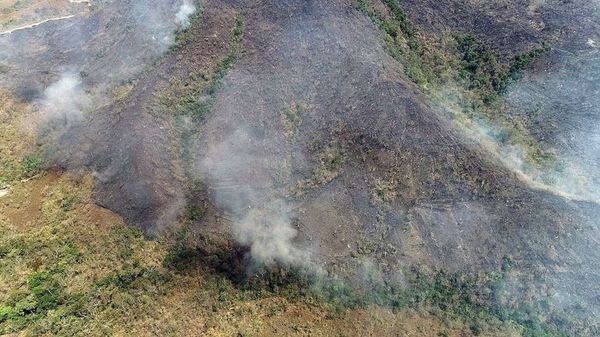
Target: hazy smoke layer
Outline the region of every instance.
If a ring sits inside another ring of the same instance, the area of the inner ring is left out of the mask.
[[[132,79],[146,76],[145,70],[162,56],[174,42],[178,31],[190,24],[190,15],[195,13],[198,1],[192,0],[106,0],[93,3],[85,14],[76,14],[68,20],[57,20],[26,28],[0,36],[0,86],[13,91],[22,99],[34,103],[38,112],[30,124],[48,164],[79,171],[86,170],[97,172],[98,183],[94,192],[96,202],[123,215],[128,222],[144,227],[147,233],[153,233],[174,223],[185,205],[179,178],[171,141],[172,130],[168,128],[170,115],[151,116]]]
[[[189,17],[195,13],[196,7],[191,0],[184,0],[177,13],[167,12],[167,8],[152,8],[152,5],[144,2],[137,2],[134,8],[135,18],[139,27],[137,32],[143,40],[145,33],[150,39],[151,43],[157,47],[159,53],[163,53],[170,46],[174,43],[175,35],[176,30],[181,27],[186,28],[190,25]],[[159,4],[164,7],[168,2]],[[174,20],[168,17],[174,14]]]
[[[194,4],[189,0],[184,0],[183,4],[181,5],[179,10],[176,14],[176,17],[175,22],[179,25],[185,28],[189,27],[190,23],[190,16],[192,15],[196,12],[196,8]]]
[[[195,0],[126,0],[120,1],[109,0],[94,3],[87,15],[76,14],[68,20],[58,20],[20,30],[0,36],[0,86],[21,91],[26,98],[34,97],[39,98],[49,83],[47,74],[59,74],[68,69],[85,74],[83,81],[90,86],[89,91],[108,90],[124,81],[133,77],[163,54],[174,42],[176,31],[187,26],[189,22],[189,16],[195,13],[197,6]]]

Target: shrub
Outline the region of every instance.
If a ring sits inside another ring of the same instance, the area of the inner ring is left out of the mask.
[[[0,323],[9,320],[14,314],[14,310],[12,307],[8,306],[0,306]]]
[[[39,312],[54,309],[60,304],[60,296],[62,289],[54,277],[55,271],[50,271],[48,272],[41,272],[33,274],[29,279],[29,288],[33,297],[35,305],[34,311]]]
[[[192,205],[188,207],[186,211],[187,215],[187,220],[192,221],[196,221],[200,220],[203,216],[204,212],[203,208],[198,205]]]
[[[43,167],[43,160],[37,154],[33,154],[24,158],[22,162],[22,167],[23,175],[28,178],[36,175],[40,173]]]
[[[59,206],[64,212],[67,212],[72,210],[79,200],[77,196],[68,196],[61,199]]]

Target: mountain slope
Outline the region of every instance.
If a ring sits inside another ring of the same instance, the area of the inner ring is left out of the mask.
[[[39,138],[40,148],[54,168],[91,172],[95,175],[94,202],[121,214],[127,223],[142,227],[148,236],[162,239],[181,229],[190,238],[192,260],[214,255],[234,259],[219,267],[233,279],[265,276],[273,266],[298,268],[361,285],[366,275],[376,275],[389,291],[407,288],[414,278],[444,272],[502,279],[502,286],[487,284],[478,288],[478,299],[492,303],[516,323],[538,324],[537,320],[506,314],[525,306],[540,308],[545,325],[565,327],[570,333],[593,336],[598,330],[600,252],[593,166],[583,184],[571,168],[568,158],[595,158],[595,151],[571,151],[585,148],[586,137],[568,138],[570,131],[550,123],[570,118],[561,106],[576,107],[572,95],[539,98],[558,73],[561,84],[569,72],[561,72],[565,53],[582,53],[592,47],[597,29],[594,3],[541,1],[486,4],[476,1],[293,1],[205,1],[189,27],[179,27],[172,21],[179,4],[161,0],[149,6],[135,1],[106,2],[70,23],[53,22],[44,30],[23,30],[0,38],[4,46],[2,83],[42,111],[52,111],[53,84],[74,77],[75,93],[84,99],[76,117],[42,119]],[[588,98],[579,110],[595,122],[593,99]],[[592,72],[582,93],[591,98],[597,78]],[[593,55],[573,72],[582,74],[594,67]],[[20,39],[41,48],[32,54]],[[69,39],[74,29],[82,37]]]

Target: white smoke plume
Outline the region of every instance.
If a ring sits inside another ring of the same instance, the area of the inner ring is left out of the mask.
[[[553,159],[552,165],[539,165],[532,161],[531,154],[534,148],[529,145],[511,141],[510,131],[519,132],[509,126],[497,124],[483,117],[474,118],[466,117],[462,110],[461,96],[454,94],[455,90],[451,87],[443,89],[439,105],[446,111],[472,140],[481,144],[501,163],[516,174],[521,180],[532,188],[552,193],[567,199],[592,202],[600,204],[600,175],[598,171],[600,155],[600,105],[596,97],[600,92],[598,82],[600,75],[600,51],[583,39],[577,55],[564,52],[557,48],[550,53],[556,64],[548,71],[531,74],[526,73],[523,80],[510,87],[506,97],[506,113],[514,116],[519,120],[527,120],[531,123],[549,127],[553,132],[541,131],[540,127],[531,128],[542,135],[539,139],[532,140]]]
[[[586,40],[575,56],[557,49],[552,56],[557,62],[550,71],[526,76],[525,80],[514,87],[507,98],[514,109],[527,110],[533,104],[539,104],[539,116],[534,117],[540,124],[553,125],[553,134],[549,135],[551,149],[557,161],[557,166],[547,169],[534,167],[526,163],[523,150],[520,155],[504,147],[503,152],[512,153],[512,156],[502,155],[510,165],[530,179],[534,186],[571,199],[600,203],[600,178],[598,162],[600,158],[600,105],[596,98],[599,93],[600,65],[600,51]],[[562,113],[561,117],[557,118],[557,112]]]
[[[88,109],[92,101],[91,97],[83,88],[80,75],[68,72],[61,75],[60,79],[46,88],[43,95],[43,99],[40,104],[40,122],[45,122],[54,121],[62,124],[68,127],[74,123],[79,122],[83,119],[84,112]]]
[[[262,142],[271,142],[271,140],[262,140],[258,142],[242,130],[237,130],[224,141],[213,146],[199,164],[199,168],[202,172],[217,203],[233,221],[232,232],[239,243],[249,247],[252,258],[260,264],[272,264],[276,262],[297,265],[308,265],[308,253],[294,245],[293,241],[298,233],[291,223],[289,205],[285,202],[284,197],[277,194],[274,188],[269,166],[269,156],[266,152],[268,147]]]
[[[292,240],[297,236],[297,231],[291,226],[287,206],[282,200],[277,200],[259,208],[250,208],[245,216],[241,219],[236,221],[234,228],[234,233],[241,244],[249,246],[251,250],[252,257],[258,261],[267,264],[278,262],[298,264],[302,261],[298,258],[304,254],[294,246]]]
[[[188,28],[190,24],[190,16],[194,14],[196,11],[196,7],[192,2],[191,0],[184,0],[183,4],[181,5],[179,10],[176,14],[176,17],[175,22],[179,25],[184,28]]]

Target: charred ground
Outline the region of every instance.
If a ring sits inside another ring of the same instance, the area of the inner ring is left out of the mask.
[[[189,29],[180,31],[170,49],[147,43],[147,31],[109,23],[108,18],[117,12],[124,18],[136,18],[136,1],[101,4],[87,16],[43,32],[23,31],[1,38],[6,45],[17,46],[16,39],[24,39],[32,45],[47,44],[44,51],[17,62],[23,53],[16,50],[7,53],[2,67],[21,80],[3,82],[26,100],[35,100],[67,65],[82,70],[84,83],[103,97],[86,119],[73,125],[52,126],[39,143],[52,164],[73,170],[90,169],[96,174],[94,201],[122,215],[128,223],[140,226],[151,236],[160,237],[183,226],[184,238],[168,261],[182,269],[216,259],[209,267],[237,281],[256,268],[248,255],[273,258],[284,265],[304,259],[353,284],[378,274],[374,289],[412,289],[416,279],[431,277],[451,289],[463,287],[456,275],[477,281],[475,302],[501,318],[529,327],[523,333],[543,333],[531,327],[541,323],[579,335],[597,335],[598,286],[598,207],[593,201],[574,201],[549,188],[540,188],[503,158],[507,154],[477,140],[480,120],[499,129],[491,133],[503,143],[523,149],[527,164],[541,170],[554,165],[562,129],[542,123],[544,117],[562,119],[549,107],[536,120],[524,120],[511,87],[535,82],[535,76],[561,64],[559,49],[577,53],[589,31],[599,32],[593,2],[513,2],[487,5],[472,1],[206,1]],[[174,11],[171,3],[156,1],[159,12]],[[255,228],[256,213],[267,220]],[[134,46],[125,58],[122,51],[129,43]],[[522,306],[534,308],[522,318]],[[71,40],[73,29],[83,38]],[[264,275],[268,284],[281,282]],[[83,52],[65,52],[84,46]]]

